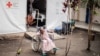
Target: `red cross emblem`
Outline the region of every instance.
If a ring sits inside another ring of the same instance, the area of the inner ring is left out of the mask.
[[[10,1],[8,2],[7,2],[6,6],[8,6],[8,8],[11,8],[12,4]]]

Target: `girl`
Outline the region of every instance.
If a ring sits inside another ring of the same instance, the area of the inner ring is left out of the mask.
[[[46,52],[52,50],[52,48],[55,52],[57,49],[54,42],[51,40],[46,30],[42,28],[40,28],[40,30],[39,34],[42,40],[42,56],[46,56]]]

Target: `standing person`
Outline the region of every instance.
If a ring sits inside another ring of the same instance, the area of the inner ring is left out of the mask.
[[[32,9],[32,4],[34,0],[27,0],[27,18],[26,19],[27,23],[27,27],[28,27],[33,24],[34,20],[34,17],[32,15],[33,7]]]
[[[46,56],[46,52],[47,52],[53,49],[55,52],[57,49],[54,42],[51,40],[46,30],[42,28],[40,28],[40,32],[37,34],[39,34],[41,39],[42,39],[42,56]]]

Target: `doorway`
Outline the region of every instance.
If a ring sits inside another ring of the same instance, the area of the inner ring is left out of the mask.
[[[30,25],[28,26],[36,27],[36,26],[40,27],[45,25],[46,23],[46,0],[33,0],[32,4],[31,3],[32,0],[27,0],[27,15],[31,14],[33,18],[33,23]],[[32,9],[31,7],[32,6]]]

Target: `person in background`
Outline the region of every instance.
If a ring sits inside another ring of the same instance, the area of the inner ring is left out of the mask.
[[[33,18],[32,13],[33,7],[32,9],[32,4],[34,0],[27,0],[27,18],[26,19],[27,23],[27,27],[28,27],[34,23],[34,16]]]
[[[34,20],[31,14],[28,14],[27,17],[27,26],[28,26],[32,25]]]

